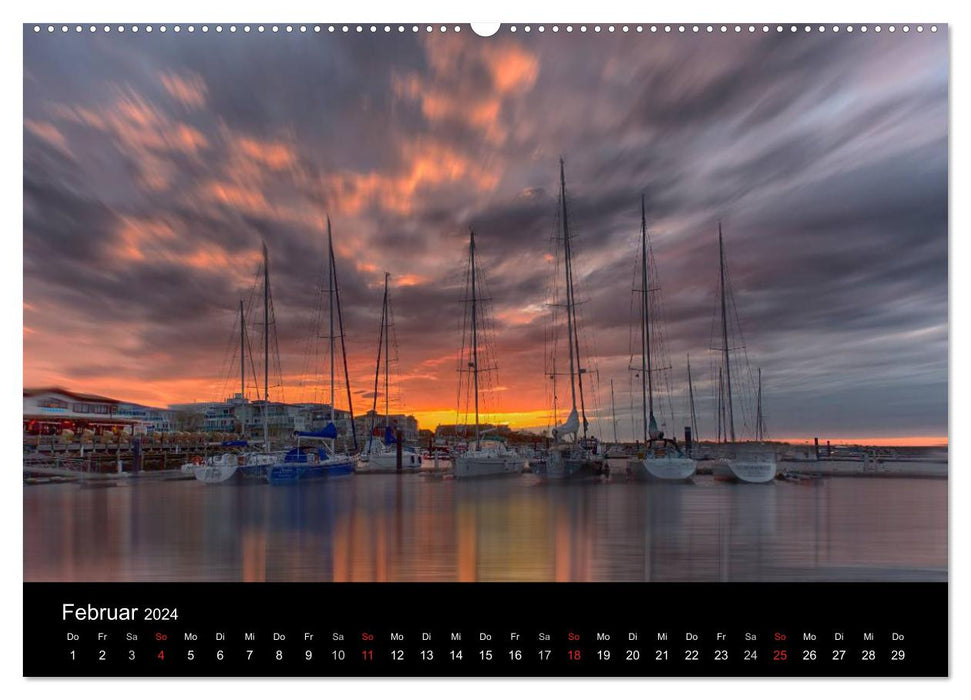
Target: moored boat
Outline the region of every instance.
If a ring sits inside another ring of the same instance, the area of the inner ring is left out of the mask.
[[[209,484],[217,484],[239,482],[261,483],[265,480],[267,468],[281,457],[271,453],[224,453],[224,454],[208,458],[197,464],[193,464],[193,474],[198,481]]]
[[[562,443],[551,448],[546,459],[534,466],[531,463],[531,471],[544,480],[564,480],[599,479],[610,472],[605,459],[580,446],[573,443]]]
[[[727,277],[727,270],[721,222],[718,228],[719,258],[719,289],[721,328],[721,348],[722,364],[719,370],[718,393],[718,430],[720,441],[730,444],[729,452],[712,462],[712,473],[716,480],[758,484],[774,482],[777,471],[777,460],[774,451],[765,447],[753,449],[751,445],[740,449],[736,442],[732,373],[730,333],[730,314],[736,314]],[[764,416],[762,410],[762,393],[761,370],[759,368],[756,395],[755,440],[760,443],[765,439]],[[744,368],[750,373],[746,356]],[[737,327],[737,316],[734,320]]]
[[[715,479],[721,481],[730,481],[740,483],[770,483],[776,478],[777,465],[774,455],[765,454],[746,457],[724,458],[714,460],[712,464],[712,473]]]
[[[357,460],[355,471],[359,473],[396,473],[398,469],[398,457],[396,444],[388,446],[382,446],[361,454]],[[403,447],[401,451],[401,471],[414,472],[421,468],[422,458],[413,448]]]
[[[515,475],[522,473],[526,460],[521,456],[507,449],[501,444],[494,446],[487,446],[467,451],[455,460],[453,470],[454,477],[462,479]]]
[[[566,325],[565,340],[568,352],[568,379],[570,387],[571,410],[564,422],[550,430],[553,443],[544,462],[530,468],[541,480],[572,481],[606,476],[610,471],[603,454],[599,452],[597,440],[588,434],[589,425],[585,400],[583,378],[587,371],[581,362],[578,320],[576,309],[571,241],[576,236],[570,230],[565,179],[565,164],[560,159],[560,191],[558,204],[559,230],[554,239],[553,259],[559,262],[562,253],[564,277],[563,300],[553,299],[551,305],[552,351],[549,355],[553,362],[548,375],[553,381],[553,415],[556,416],[557,376],[556,366],[558,327],[557,309],[563,308]],[[554,282],[554,298],[558,288]]]
[[[670,444],[657,445],[657,440],[648,445],[648,453],[643,457],[628,459],[627,464],[627,470],[629,477],[635,480],[652,481],[690,481],[696,473],[698,463],[693,459],[686,457],[676,445]]]
[[[470,230],[469,257],[466,282],[466,310],[468,321],[468,337],[462,336],[462,366],[459,371],[472,378],[471,386],[462,386],[468,383],[460,379],[460,404],[463,390],[474,405],[474,440],[466,451],[454,459],[453,474],[456,479],[520,475],[526,463],[525,458],[508,449],[503,442],[483,446],[479,409],[480,395],[479,378],[480,372],[495,371],[495,367],[480,369],[480,343],[479,332],[481,309],[479,270],[476,259],[476,247],[474,230]]]
[[[315,431],[299,431],[295,433],[296,447],[288,451],[282,460],[278,460],[266,469],[266,481],[272,485],[301,483],[307,481],[333,478],[353,474],[355,458],[338,452],[337,447],[338,431],[335,422],[336,382],[336,339],[341,339],[341,353],[344,357],[344,380],[347,387],[347,397],[353,438],[356,446],[356,436],[353,432],[353,412],[344,345],[344,336],[336,265],[332,241],[331,222],[327,216],[328,262],[328,274],[327,283],[329,319],[328,337],[329,341],[329,360],[330,416],[329,421],[323,429]],[[308,440],[318,443],[309,447],[300,443]],[[314,329],[314,334],[319,336],[319,329]]]
[[[641,304],[639,323],[641,331],[641,364],[639,369],[642,391],[643,431],[645,450],[636,457],[627,461],[627,474],[631,479],[649,481],[689,481],[698,469],[696,461],[685,455],[674,439],[666,438],[658,426],[654,411],[654,374],[660,370],[654,366],[657,354],[664,355],[659,331],[661,320],[657,312],[660,305],[651,303],[650,293],[659,289],[658,279],[651,279],[649,272],[656,272],[648,244],[645,201],[641,197],[641,289],[638,290]]]
[[[355,469],[356,473],[397,473],[399,470],[398,451],[399,453],[398,436],[391,423],[391,351],[393,327],[391,321],[393,315],[389,291],[389,273],[385,273],[382,312],[377,355],[374,378],[373,401],[370,416],[369,436],[363,450],[357,459]],[[416,472],[421,466],[422,459],[415,449],[401,445],[400,471]],[[383,439],[378,436],[382,430],[374,425],[377,417],[377,404],[382,366],[382,356],[384,364],[384,388],[385,406]]]
[[[327,479],[351,475],[354,469],[354,462],[352,458],[345,455],[329,455],[323,445],[309,450],[297,446],[287,453],[283,460],[267,467],[266,472],[266,479],[269,484],[274,485],[291,484],[311,480]]]
[[[267,246],[263,243],[262,251],[263,342],[267,360],[264,365],[264,393],[261,408],[263,428],[263,440],[262,451],[253,451],[246,440],[225,441],[221,447],[238,449],[203,459],[200,455],[181,467],[182,473],[192,473],[197,480],[210,485],[241,482],[262,483],[265,479],[267,467],[279,459],[280,455],[270,452],[268,424],[269,359],[271,321],[270,298],[270,283]],[[246,401],[245,362],[248,343],[244,307],[241,299],[239,309],[240,345],[239,349],[240,367],[240,399]],[[259,399],[258,384],[256,393]]]

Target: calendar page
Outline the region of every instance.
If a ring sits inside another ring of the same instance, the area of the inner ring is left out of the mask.
[[[769,676],[948,676],[948,28],[946,24],[446,24],[212,23],[100,23],[23,25],[23,540],[24,676]]]

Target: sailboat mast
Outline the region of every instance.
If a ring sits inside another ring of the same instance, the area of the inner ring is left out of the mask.
[[[470,228],[470,257],[471,279],[471,314],[472,336],[472,363],[475,398],[474,397],[475,411],[475,430],[476,450],[480,449],[479,405],[478,366],[477,308],[475,243],[474,236],[474,230]]]
[[[358,447],[351,391],[349,380],[349,375],[343,324],[342,312],[340,300],[340,290],[333,246],[329,245],[330,266],[332,271],[334,295],[337,307],[338,323],[338,328],[341,344],[341,354],[343,362],[344,378],[348,403],[348,407],[354,450],[356,451]],[[328,216],[328,230],[330,229],[329,218]]]
[[[612,377],[610,381],[611,391],[611,407],[612,413],[613,435],[613,440],[615,444],[618,442],[617,425],[614,389],[614,383]]]
[[[376,416],[376,412],[382,353],[384,342],[384,335],[386,323],[388,288],[388,275],[386,272],[385,277],[384,295],[382,307],[382,315],[379,330],[379,339],[376,362],[373,393],[371,416],[367,446],[368,455],[370,453],[373,440],[374,425]]]
[[[725,266],[723,239],[721,222],[719,222],[718,230],[719,234],[721,303],[722,338],[723,344],[723,362],[725,369],[725,376],[726,396],[725,403],[727,410],[727,421],[726,430],[731,442],[735,442],[731,377],[731,372],[729,354],[726,297]]]
[[[717,405],[717,442],[723,442],[724,428],[723,385],[723,371],[720,365],[718,372]]]
[[[268,254],[265,240],[262,246],[264,275],[264,341],[264,395],[263,418],[263,434],[264,450],[269,451],[269,432],[268,423],[269,401],[268,387],[269,365],[269,329],[270,325],[269,316],[269,285]]]
[[[572,279],[570,265],[570,241],[567,217],[567,210],[565,190],[565,179],[564,162],[561,157],[560,162],[562,221],[562,230],[564,241],[564,248],[566,283],[566,311],[568,331],[569,363],[572,409],[576,410],[577,406],[576,397],[575,374],[575,364],[573,338],[572,298],[571,285]]]
[[[390,275],[386,271],[385,276],[384,316],[385,322],[384,344],[385,354],[385,397],[386,401],[385,424],[386,428],[390,426],[390,371],[389,367],[390,361],[390,326],[391,322],[390,318],[389,299],[388,292]]]
[[[653,419],[653,393],[650,345],[649,288],[647,253],[646,226],[646,216],[644,198],[642,194],[641,203],[642,222],[641,220],[642,268],[641,294],[643,312],[641,317],[642,337],[642,403],[644,434],[645,444],[649,439],[649,416]]]
[[[690,364],[690,353],[687,356],[687,372],[688,380],[689,402],[691,425],[693,436],[696,441],[700,439],[694,400],[693,387]]]
[[[245,399],[245,322],[243,300],[239,299],[239,306],[240,332],[240,397]]]
[[[328,246],[328,282],[329,314],[329,336],[330,354],[329,359],[330,381],[330,422],[333,423],[335,418],[335,340],[334,288],[332,244],[332,237],[330,220],[328,215],[327,220]]]
[[[756,440],[760,442],[763,440],[763,426],[762,403],[762,393],[761,368],[758,368],[758,378],[757,401],[756,426]]]
[[[577,410],[577,390],[579,394],[580,410],[584,438],[587,437],[588,423],[585,412],[582,376],[583,371],[581,366],[575,309],[575,301],[572,270],[572,259],[565,186],[565,171],[564,162],[561,157],[560,165],[562,220],[566,282],[568,333],[568,344],[570,348],[570,364],[572,409]],[[576,387],[574,387],[574,376],[576,380]]]

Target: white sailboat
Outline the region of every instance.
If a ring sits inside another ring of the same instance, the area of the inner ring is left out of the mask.
[[[476,247],[474,230],[470,229],[469,257],[466,292],[469,334],[469,342],[463,337],[460,361],[464,366],[460,367],[460,395],[465,382],[461,375],[471,373],[475,418],[474,442],[467,451],[455,459],[453,470],[454,478],[461,479],[516,475],[522,473],[526,461],[523,457],[508,449],[503,441],[495,441],[485,444],[482,439],[479,410],[479,373],[485,369],[480,368],[480,346],[479,329],[481,321],[479,303],[479,273],[476,258]]]
[[[719,480],[743,483],[769,483],[775,478],[777,471],[776,455],[772,451],[755,448],[742,451],[736,444],[733,392],[730,356],[728,310],[727,298],[729,293],[726,282],[726,267],[722,229],[720,221],[718,230],[719,240],[719,269],[721,336],[722,365],[720,369],[719,392],[719,424],[723,426],[722,435],[724,441],[732,445],[731,451],[723,458],[715,460],[712,466],[713,476]],[[759,394],[759,403],[756,432],[757,439],[761,440],[763,429],[763,419],[761,413],[761,397]]]
[[[389,292],[389,274],[385,273],[382,313],[374,381],[373,400],[368,436],[364,448],[358,458],[355,469],[356,473],[393,473],[398,471],[398,453],[399,447],[396,433],[390,423],[390,386],[391,306]],[[385,422],[383,440],[374,434],[379,382],[382,366],[382,354],[384,359]],[[415,450],[401,445],[401,471],[417,471],[421,465],[421,457]]]
[[[650,296],[651,284],[658,284],[649,278],[648,250],[645,205],[643,195],[641,201],[641,287],[640,291],[641,307],[640,319],[641,331],[641,362],[640,373],[642,388],[643,435],[644,448],[636,458],[628,460],[627,467],[629,475],[634,479],[657,481],[686,481],[692,479],[697,467],[696,461],[685,455],[674,439],[666,438],[658,428],[654,412],[654,373],[659,370],[653,366],[652,345],[652,330],[660,321],[651,311]]]
[[[609,467],[603,454],[597,454],[595,450],[596,440],[588,435],[588,423],[584,401],[583,376],[585,372],[580,360],[573,272],[573,264],[566,192],[564,161],[560,159],[560,216],[562,245],[565,277],[565,309],[569,366],[568,372],[571,395],[571,410],[565,422],[553,428],[550,432],[554,442],[544,463],[540,464],[533,470],[541,479],[554,480],[599,478],[609,473]],[[550,375],[555,383],[557,374],[554,367]],[[560,305],[553,303],[555,326],[555,309]]]
[[[197,480],[207,484],[221,484],[245,481],[259,483],[264,481],[267,468],[281,456],[270,451],[268,424],[269,402],[268,398],[270,313],[270,289],[267,248],[264,242],[262,249],[263,259],[262,268],[263,290],[264,392],[261,408],[263,424],[263,440],[262,451],[252,451],[228,452],[205,459],[192,464],[192,472]],[[240,307],[240,367],[241,397],[245,397],[245,349],[246,343],[245,320],[242,301]],[[244,440],[238,445],[226,445],[232,447],[248,447]],[[184,464],[183,471],[189,466]]]

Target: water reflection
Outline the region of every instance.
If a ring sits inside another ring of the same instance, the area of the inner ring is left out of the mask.
[[[739,581],[762,580],[946,580],[947,482],[943,480],[833,479],[805,484],[729,485],[699,477],[695,484],[651,485],[620,482],[571,486],[538,484],[528,477],[477,482],[432,481],[413,475],[368,475],[294,488],[208,487],[193,481],[158,483],[85,490],[73,485],[44,485],[24,488],[24,563],[26,580],[399,581]]]

